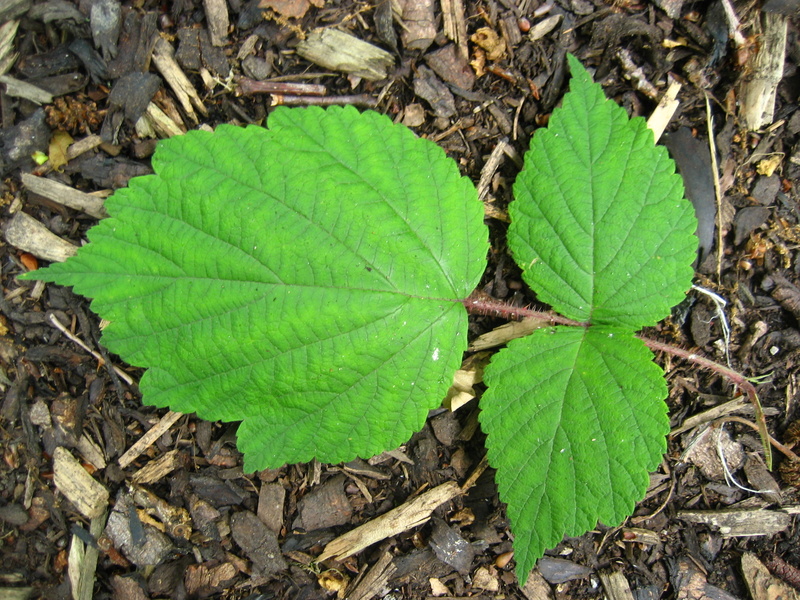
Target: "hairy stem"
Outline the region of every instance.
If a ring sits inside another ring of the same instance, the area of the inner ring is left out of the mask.
[[[461,301],[470,314],[495,316],[512,320],[520,320],[524,318],[532,318],[554,324],[573,326],[588,327],[589,323],[572,320],[559,315],[550,311],[540,311],[525,307],[514,306],[506,302],[497,300],[481,292],[473,292],[469,297]]]
[[[639,335],[637,335],[651,350],[665,353],[684,359],[716,373],[728,379],[744,393],[753,405],[758,429],[764,450],[767,467],[772,469],[772,455],[770,447],[771,438],[768,433],[765,416],[754,385],[743,375],[734,370],[693,352]],[[461,302],[470,314],[490,315],[513,320],[520,320],[524,318],[532,318],[550,323],[570,326],[589,327],[590,323],[571,320],[549,311],[539,311],[524,307],[519,307],[497,300],[486,294],[476,291]]]
[[[686,360],[717,373],[726,378],[739,388],[748,398],[754,407],[756,421],[765,455],[765,461],[768,469],[772,470],[772,454],[770,448],[770,437],[767,430],[766,420],[755,386],[743,375],[725,366],[692,352],[642,336],[637,336],[652,350],[666,353]]]

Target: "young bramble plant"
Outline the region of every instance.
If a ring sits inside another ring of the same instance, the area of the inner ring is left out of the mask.
[[[405,442],[441,402],[467,347],[467,315],[463,303],[481,279],[488,245],[481,204],[472,185],[440,148],[378,114],[347,108],[276,109],[268,128],[220,126],[214,133],[195,132],[163,142],[152,161],[156,174],[136,179],[106,202],[110,217],[89,231],[89,242],[75,257],[27,276],[66,285],[91,298],[94,311],[111,322],[103,336],[104,345],[132,364],[148,368],[140,383],[144,402],[217,420],[242,421],[238,440],[248,471],[315,459],[332,463],[373,455]],[[512,524],[518,575],[522,581],[545,550],[602,522],[612,526],[630,514],[664,452],[668,426],[663,375],[634,331],[663,319],[691,285],[695,221],[673,164],[641,119],[632,120],[604,95],[577,60],[571,57],[572,81],[562,107],[554,111],[547,129],[536,133],[516,183],[508,242],[529,286],[559,313],[583,326],[549,328],[512,342],[495,356],[484,375],[489,388],[480,402],[489,458]]]

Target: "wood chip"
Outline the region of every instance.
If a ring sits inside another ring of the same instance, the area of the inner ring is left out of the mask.
[[[742,573],[753,600],[800,600],[800,592],[773,576],[762,562],[752,553],[744,553],[741,560]]]
[[[156,482],[161,480],[167,475],[179,467],[185,466],[186,462],[186,456],[179,449],[173,449],[160,457],[156,460],[150,462],[133,475],[132,481],[137,484],[147,484]]]
[[[39,258],[53,262],[63,262],[68,258],[76,254],[78,248],[69,242],[58,237],[37,220],[24,212],[17,212],[7,223],[4,229],[5,238],[8,243]]]
[[[119,466],[124,469],[171,427],[183,414],[176,412],[170,411],[162,417],[158,423],[149,430],[118,459]]]
[[[429,520],[434,509],[458,496],[463,492],[456,482],[451,481],[436,487],[374,519],[346,533],[330,542],[318,559],[319,563],[334,557],[341,560],[358,552],[373,544],[425,523]]]
[[[225,0],[203,0],[211,41],[213,46],[224,46],[227,42],[227,37],[229,26],[229,20],[227,6]]]
[[[441,6],[443,17],[443,28],[445,36],[456,43],[459,53],[463,59],[467,59],[469,55],[468,46],[468,38],[464,5],[462,0],[441,0]]]
[[[541,574],[538,569],[534,569],[529,575],[526,583],[521,591],[528,600],[554,600],[554,595],[551,587]]]
[[[0,84],[5,84],[6,88],[5,93],[10,96],[23,98],[39,105],[46,104],[50,104],[54,101],[52,94],[34,85],[7,75],[0,75]]]
[[[605,590],[608,600],[635,600],[628,581],[621,571],[613,571],[609,573],[600,571],[598,574]]]
[[[215,564],[211,562],[197,565],[189,565],[186,571],[184,581],[185,587],[189,597],[198,598],[203,598],[215,595],[223,590],[237,574],[237,569],[230,562],[209,566]]]
[[[340,71],[372,81],[385,79],[388,73],[388,69],[394,65],[394,57],[386,51],[346,33],[335,29],[323,29],[311,32],[306,39],[297,45],[297,51],[300,56],[316,64],[332,70]]]
[[[54,481],[57,488],[75,507],[85,517],[91,519],[99,517],[104,513],[109,500],[109,491],[88,473],[66,448],[58,447],[54,453]]]
[[[481,170],[479,182],[477,188],[479,199],[482,201],[486,199],[488,195],[494,175],[502,165],[506,156],[509,152],[511,147],[505,140],[500,140],[495,146],[486,162]]]
[[[762,13],[754,19],[753,35],[759,38],[758,50],[753,53],[744,68],[746,73],[739,96],[740,114],[746,126],[751,130],[757,130],[773,122],[777,88],[783,77],[786,48],[788,20],[785,16],[773,13]]]
[[[71,586],[73,600],[91,600],[93,596],[97,562],[99,557],[99,548],[92,544],[86,544],[77,534],[73,534],[68,555],[68,576]],[[91,520],[88,535],[95,539],[100,537],[105,526],[105,510],[101,515]]]
[[[658,104],[647,121],[647,126],[653,131],[654,135],[655,141],[658,142],[666,129],[680,103],[676,98],[682,86],[679,82],[672,80],[666,91],[663,95]]]
[[[155,65],[172,89],[182,107],[195,124],[199,121],[194,110],[196,107],[203,115],[207,115],[207,110],[194,87],[180,67],[174,57],[174,49],[164,38],[157,37],[153,47],[152,60]]]
[[[740,510],[733,509],[717,511],[679,511],[677,517],[685,521],[708,525],[719,531],[725,537],[740,537],[771,536],[786,530],[792,524],[792,517],[789,510],[766,510],[760,509]]]
[[[184,134],[183,123],[177,123],[159,107],[151,101],[148,105],[144,115],[135,123],[136,130],[140,137],[154,137],[162,139]]]
[[[378,559],[364,576],[347,595],[348,600],[370,600],[376,596],[380,595],[390,579],[397,570],[394,564],[392,554],[388,551],[384,551]]]
[[[82,192],[57,181],[41,177],[37,177],[28,173],[22,173],[22,182],[28,190],[70,208],[84,212],[98,219],[106,218],[109,214],[105,211],[103,198]]]
[[[106,459],[102,449],[86,434],[83,434],[78,441],[77,447],[83,459],[89,463],[97,469],[104,469],[107,465]]]
[[[19,24],[19,20],[9,20],[0,27],[0,76],[8,72],[16,61],[19,55],[13,51],[14,45],[14,41]]]

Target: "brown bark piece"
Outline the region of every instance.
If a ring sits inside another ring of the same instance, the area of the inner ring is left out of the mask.
[[[120,31],[122,10],[118,0],[97,0],[92,5],[90,11],[90,24],[92,36],[95,46],[101,49],[104,59],[109,60],[117,56],[117,43]]]
[[[800,288],[786,278],[776,273],[772,273],[772,278],[777,285],[771,292],[772,297],[780,303],[782,307],[793,314],[795,318],[800,319]]]
[[[279,535],[283,525],[283,513],[286,491],[280,483],[266,483],[261,486],[259,497],[257,512],[258,517],[274,534]]]
[[[434,553],[438,559],[452,567],[460,573],[466,574],[469,570],[476,553],[471,545],[465,540],[456,529],[447,525],[441,518],[433,518],[433,529],[429,543]]]
[[[707,582],[705,575],[696,568],[688,558],[682,558],[672,562],[670,570],[670,578],[675,590],[675,597],[679,600],[739,600],[722,589]]]
[[[424,65],[420,65],[414,78],[413,85],[415,94],[429,103],[433,109],[436,116],[440,118],[449,118],[456,114],[455,101],[453,95],[447,87],[438,79],[433,71]]]
[[[320,7],[324,4],[324,0],[261,0],[258,7],[272,9],[281,16],[291,18],[295,18],[299,19],[305,16],[306,13],[313,3],[314,6]]]
[[[434,11],[434,0],[399,0],[402,11],[403,29],[401,33],[401,40],[405,49],[424,51],[430,46],[437,34]]]
[[[446,82],[465,90],[472,90],[475,82],[475,75],[466,58],[460,54],[458,50],[454,44],[449,44],[439,49],[429,53],[424,57],[427,63],[440,78]]]
[[[118,600],[147,600],[148,596],[142,588],[138,581],[131,577],[125,577],[114,574],[111,578],[111,585],[114,591],[114,597]]]
[[[157,14],[153,11],[140,16],[136,11],[129,11],[125,16],[118,46],[118,53],[115,59],[111,61],[108,66],[109,79],[116,79],[127,73],[134,72],[146,72],[148,69],[152,45],[157,28]]]
[[[192,28],[181,28],[178,33],[180,42],[175,53],[175,58],[183,68],[192,71],[197,71],[204,67],[219,77],[226,77],[230,70],[230,64],[223,50],[213,44],[213,40],[208,30]]]
[[[394,13],[391,0],[377,0],[376,3],[373,17],[378,38],[395,52],[397,52],[397,36],[394,27]]]
[[[695,438],[683,456],[683,460],[693,464],[698,467],[706,478],[711,481],[722,481],[726,479],[726,465],[728,472],[732,473],[739,469],[744,462],[744,453],[740,444],[732,440],[729,434],[724,429],[716,427],[708,427]]]
[[[591,568],[581,565],[569,560],[544,556],[537,563],[537,569],[546,580],[551,584],[560,584],[569,581],[589,577],[593,572]]]
[[[254,513],[247,511],[241,511],[231,516],[231,533],[233,538],[252,562],[252,571],[254,576],[264,577],[286,569],[287,565],[282,555],[276,536]]]
[[[220,592],[237,575],[237,570],[233,564],[229,563],[225,563],[214,566],[210,566],[206,563],[198,565],[191,565],[187,568],[184,579],[187,595],[192,598],[203,598],[211,596]]]
[[[352,507],[344,491],[344,484],[347,478],[343,475],[337,475],[307,494],[298,504],[298,516],[292,525],[293,529],[299,528],[310,531],[332,527],[349,523],[353,513]]]

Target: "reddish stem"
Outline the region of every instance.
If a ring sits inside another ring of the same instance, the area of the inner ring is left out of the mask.
[[[732,382],[746,395],[754,407],[756,421],[764,449],[767,467],[772,469],[772,457],[770,449],[770,437],[767,430],[766,421],[755,387],[745,376],[731,369],[695,353],[642,336],[636,336],[652,350],[666,353],[686,360],[717,373]],[[461,302],[469,313],[497,316],[511,320],[519,320],[525,318],[533,318],[551,323],[570,326],[589,327],[590,323],[575,321],[547,311],[539,311],[528,308],[513,306],[505,302],[499,301],[481,292],[475,292]]]
[[[480,292],[473,292],[469,297],[460,301],[470,314],[495,316],[512,320],[520,320],[526,318],[530,318],[548,322],[552,324],[558,324],[572,326],[588,327],[589,323],[572,320],[549,311],[540,311],[525,307],[514,306],[506,302],[500,301]]]

